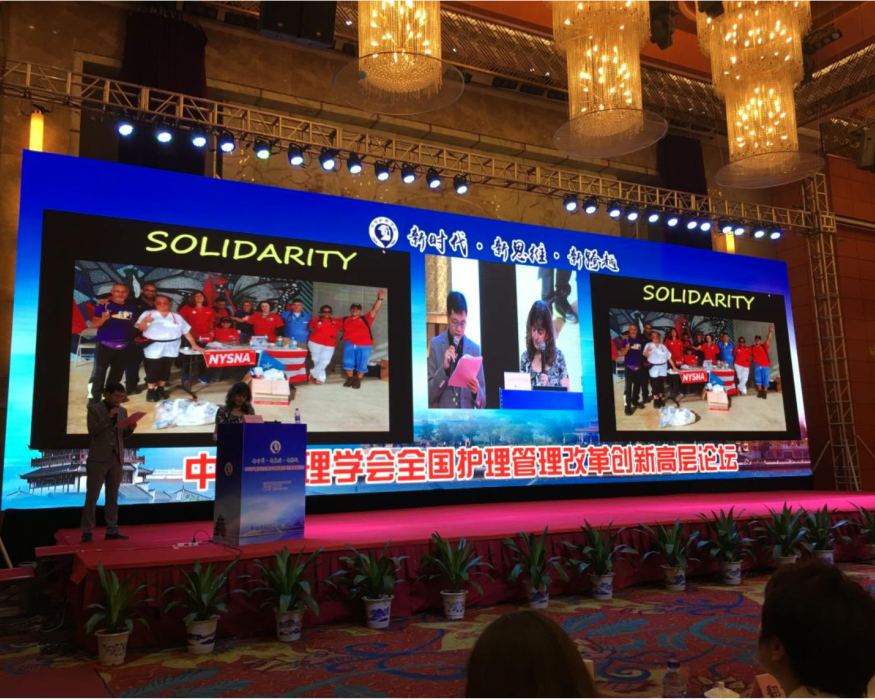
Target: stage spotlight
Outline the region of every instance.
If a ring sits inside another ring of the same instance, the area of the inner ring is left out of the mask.
[[[196,148],[200,149],[205,147],[208,142],[208,138],[206,134],[201,131],[197,130],[192,132],[190,140],[192,145]]]
[[[646,219],[649,224],[654,224],[658,223],[661,217],[661,212],[657,209],[652,207],[647,210],[646,215]]]
[[[607,212],[610,218],[615,220],[620,218],[623,211],[622,207],[618,201],[614,200],[608,204],[607,208]]]
[[[173,138],[173,133],[167,126],[161,125],[156,128],[156,138],[160,143],[165,144],[170,143]]]
[[[723,219],[718,222],[718,226],[720,231],[723,235],[732,235],[734,232],[734,227],[733,223],[727,220]]]
[[[134,126],[132,122],[126,120],[118,123],[117,127],[117,131],[119,135],[123,137],[127,137],[132,135],[134,131]]]
[[[563,205],[567,212],[571,213],[575,212],[578,208],[579,204],[577,199],[575,195],[570,193],[566,193],[563,198]]]
[[[356,153],[351,153],[349,156],[347,161],[348,171],[350,174],[357,175],[361,173],[363,169],[363,166],[360,158]]]
[[[291,166],[298,167],[304,164],[305,161],[303,149],[297,144],[290,144],[288,148],[288,161]]]
[[[666,217],[666,225],[671,228],[673,228],[677,226],[680,220],[679,216],[677,212],[669,212]]]
[[[711,219],[706,219],[700,223],[699,227],[702,232],[710,232],[713,226]]]
[[[224,132],[219,139],[219,148],[223,153],[228,154],[232,153],[236,147],[236,143],[234,137],[228,132]]]
[[[744,224],[740,221],[733,224],[733,233],[736,237],[743,236],[746,232],[746,228]]]
[[[401,171],[401,179],[404,184],[412,184],[416,179],[416,174],[414,166],[404,163],[406,164],[402,164]]]
[[[467,193],[469,189],[468,181],[466,176],[462,174],[457,174],[454,178],[453,184],[455,191],[458,195],[463,195]]]
[[[320,154],[319,159],[322,169],[328,171],[332,171],[335,169],[337,162],[336,153],[334,150],[327,148],[323,148]]]
[[[780,239],[784,233],[779,229],[776,228],[771,230],[769,234],[769,238],[774,241]]]
[[[752,237],[759,240],[765,237],[766,233],[765,227],[760,224],[753,226],[752,233]]]
[[[686,229],[692,231],[699,227],[699,222],[697,218],[693,215],[687,215],[684,221],[684,225]]]
[[[271,147],[268,142],[261,140],[256,140],[253,149],[257,158],[261,160],[268,160],[271,155]]]
[[[426,180],[427,184],[430,189],[436,189],[441,188],[442,180],[438,171],[434,168],[430,168],[427,173]]]
[[[591,215],[595,213],[598,209],[599,205],[598,200],[594,198],[587,198],[583,204],[583,210],[586,214]]]
[[[374,170],[376,177],[380,182],[384,182],[389,179],[390,175],[389,167],[387,163],[383,161],[377,161],[374,166]]]
[[[638,208],[634,206],[630,206],[626,211],[626,219],[630,222],[634,222],[638,220],[640,216],[640,212]]]

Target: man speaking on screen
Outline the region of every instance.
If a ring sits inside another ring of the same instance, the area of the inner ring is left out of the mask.
[[[469,380],[466,387],[449,386],[449,381],[460,359],[465,356],[481,357],[481,351],[478,345],[465,336],[467,325],[467,303],[463,294],[452,290],[447,297],[447,331],[431,339],[428,360],[428,370],[429,406],[435,408],[483,408],[485,404],[485,379],[482,363],[476,376]]]

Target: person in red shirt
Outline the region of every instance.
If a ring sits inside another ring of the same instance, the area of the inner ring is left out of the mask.
[[[215,316],[214,310],[206,305],[206,296],[201,292],[195,292],[190,298],[187,304],[179,310],[179,315],[183,317],[191,327],[191,334],[201,343],[207,343],[212,341],[214,336]]]
[[[342,319],[332,317],[333,310],[330,305],[323,305],[320,309],[318,316],[311,319],[307,328],[309,332],[308,345],[313,365],[310,377],[317,384],[323,384],[326,380],[326,370],[334,355],[339,334],[343,323]]]
[[[613,337],[610,338],[611,346],[611,356],[612,374],[615,375],[617,374],[617,361],[619,356],[619,352],[617,346],[617,341]]]
[[[700,349],[703,355],[705,361],[715,362],[721,353],[721,349],[714,341],[713,334],[706,334],[704,344],[701,345]]]
[[[671,354],[671,358],[674,365],[679,366],[684,363],[684,345],[676,328],[670,328],[664,344]],[[669,385],[669,391],[675,395],[679,394],[681,388],[679,375],[668,373]]]
[[[750,366],[752,354],[752,348],[746,345],[746,341],[744,337],[738,337],[734,352],[734,366],[737,377],[736,386],[741,395],[747,395],[747,387],[750,371]]]
[[[214,332],[215,341],[229,345],[238,345],[240,342],[240,334],[236,329],[232,318],[226,315],[217,320],[218,325]]]
[[[344,339],[343,368],[347,378],[343,386],[358,389],[361,385],[361,380],[366,372],[373,344],[372,324],[381,307],[385,294],[384,290],[380,289],[375,302],[367,314],[362,315],[362,304],[351,304],[350,309],[350,316],[343,318],[342,328]]]
[[[755,344],[752,350],[752,358],[754,373],[754,382],[757,388],[757,398],[767,399],[767,393],[770,381],[770,361],[768,352],[773,335],[773,325],[770,324],[766,341],[764,343],[760,335],[755,336]]]
[[[269,343],[277,343],[277,330],[284,327],[284,322],[277,313],[272,313],[271,306],[269,302],[264,301],[258,304],[259,313],[254,313],[242,319],[245,322],[251,325],[253,329],[252,337],[266,336]]]

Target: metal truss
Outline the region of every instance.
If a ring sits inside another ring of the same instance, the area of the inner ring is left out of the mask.
[[[344,154],[356,153],[367,163],[384,160],[436,168],[447,175],[465,174],[470,182],[531,192],[556,197],[571,193],[646,207],[651,206],[719,218],[725,217],[751,224],[760,223],[799,232],[816,230],[816,216],[812,211],[749,203],[637,184],[522,160],[409,139],[383,135],[361,129],[325,123],[260,109],[174,93],[106,78],[23,62],[6,62],[0,70],[0,90],[4,95],[30,99],[41,104],[58,104],[77,109],[97,111],[119,118],[124,117],[144,122],[166,123],[171,126],[230,132],[243,142],[265,138],[277,151],[294,144],[313,149],[330,148]]]
[[[818,229],[807,237],[807,242],[814,299],[815,318],[821,364],[829,437],[828,447],[831,453],[836,484],[839,490],[860,491],[862,486],[852,398],[851,381],[847,358],[847,347],[844,333],[835,242],[836,237],[834,216],[828,209],[828,194],[825,176],[820,174],[804,183],[805,206],[818,216]]]

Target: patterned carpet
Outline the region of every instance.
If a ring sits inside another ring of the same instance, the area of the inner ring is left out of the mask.
[[[285,645],[269,639],[221,640],[213,656],[193,657],[180,648],[132,655],[122,668],[96,668],[113,697],[226,697],[239,696],[438,697],[461,696],[464,688],[464,669],[468,653],[486,625],[515,606],[470,609],[466,621],[448,623],[432,615],[396,620],[387,631],[373,631],[358,626],[336,625],[306,630],[303,642]],[[692,583],[686,593],[671,593],[651,587],[627,588],[613,602],[603,603],[575,596],[554,598],[547,613],[574,638],[584,656],[593,660],[600,689],[604,694],[636,697],[661,695],[661,676],[668,656],[678,656],[688,672],[690,697],[699,697],[719,679],[744,696],[756,671],[756,637],[766,573],[746,578],[742,586],[728,588],[705,582]],[[48,639],[31,620],[0,624],[0,679],[6,688],[10,680],[25,681],[28,674],[49,674],[52,670],[93,665],[95,660]],[[842,567],[869,590],[875,592],[875,567],[852,565]]]

